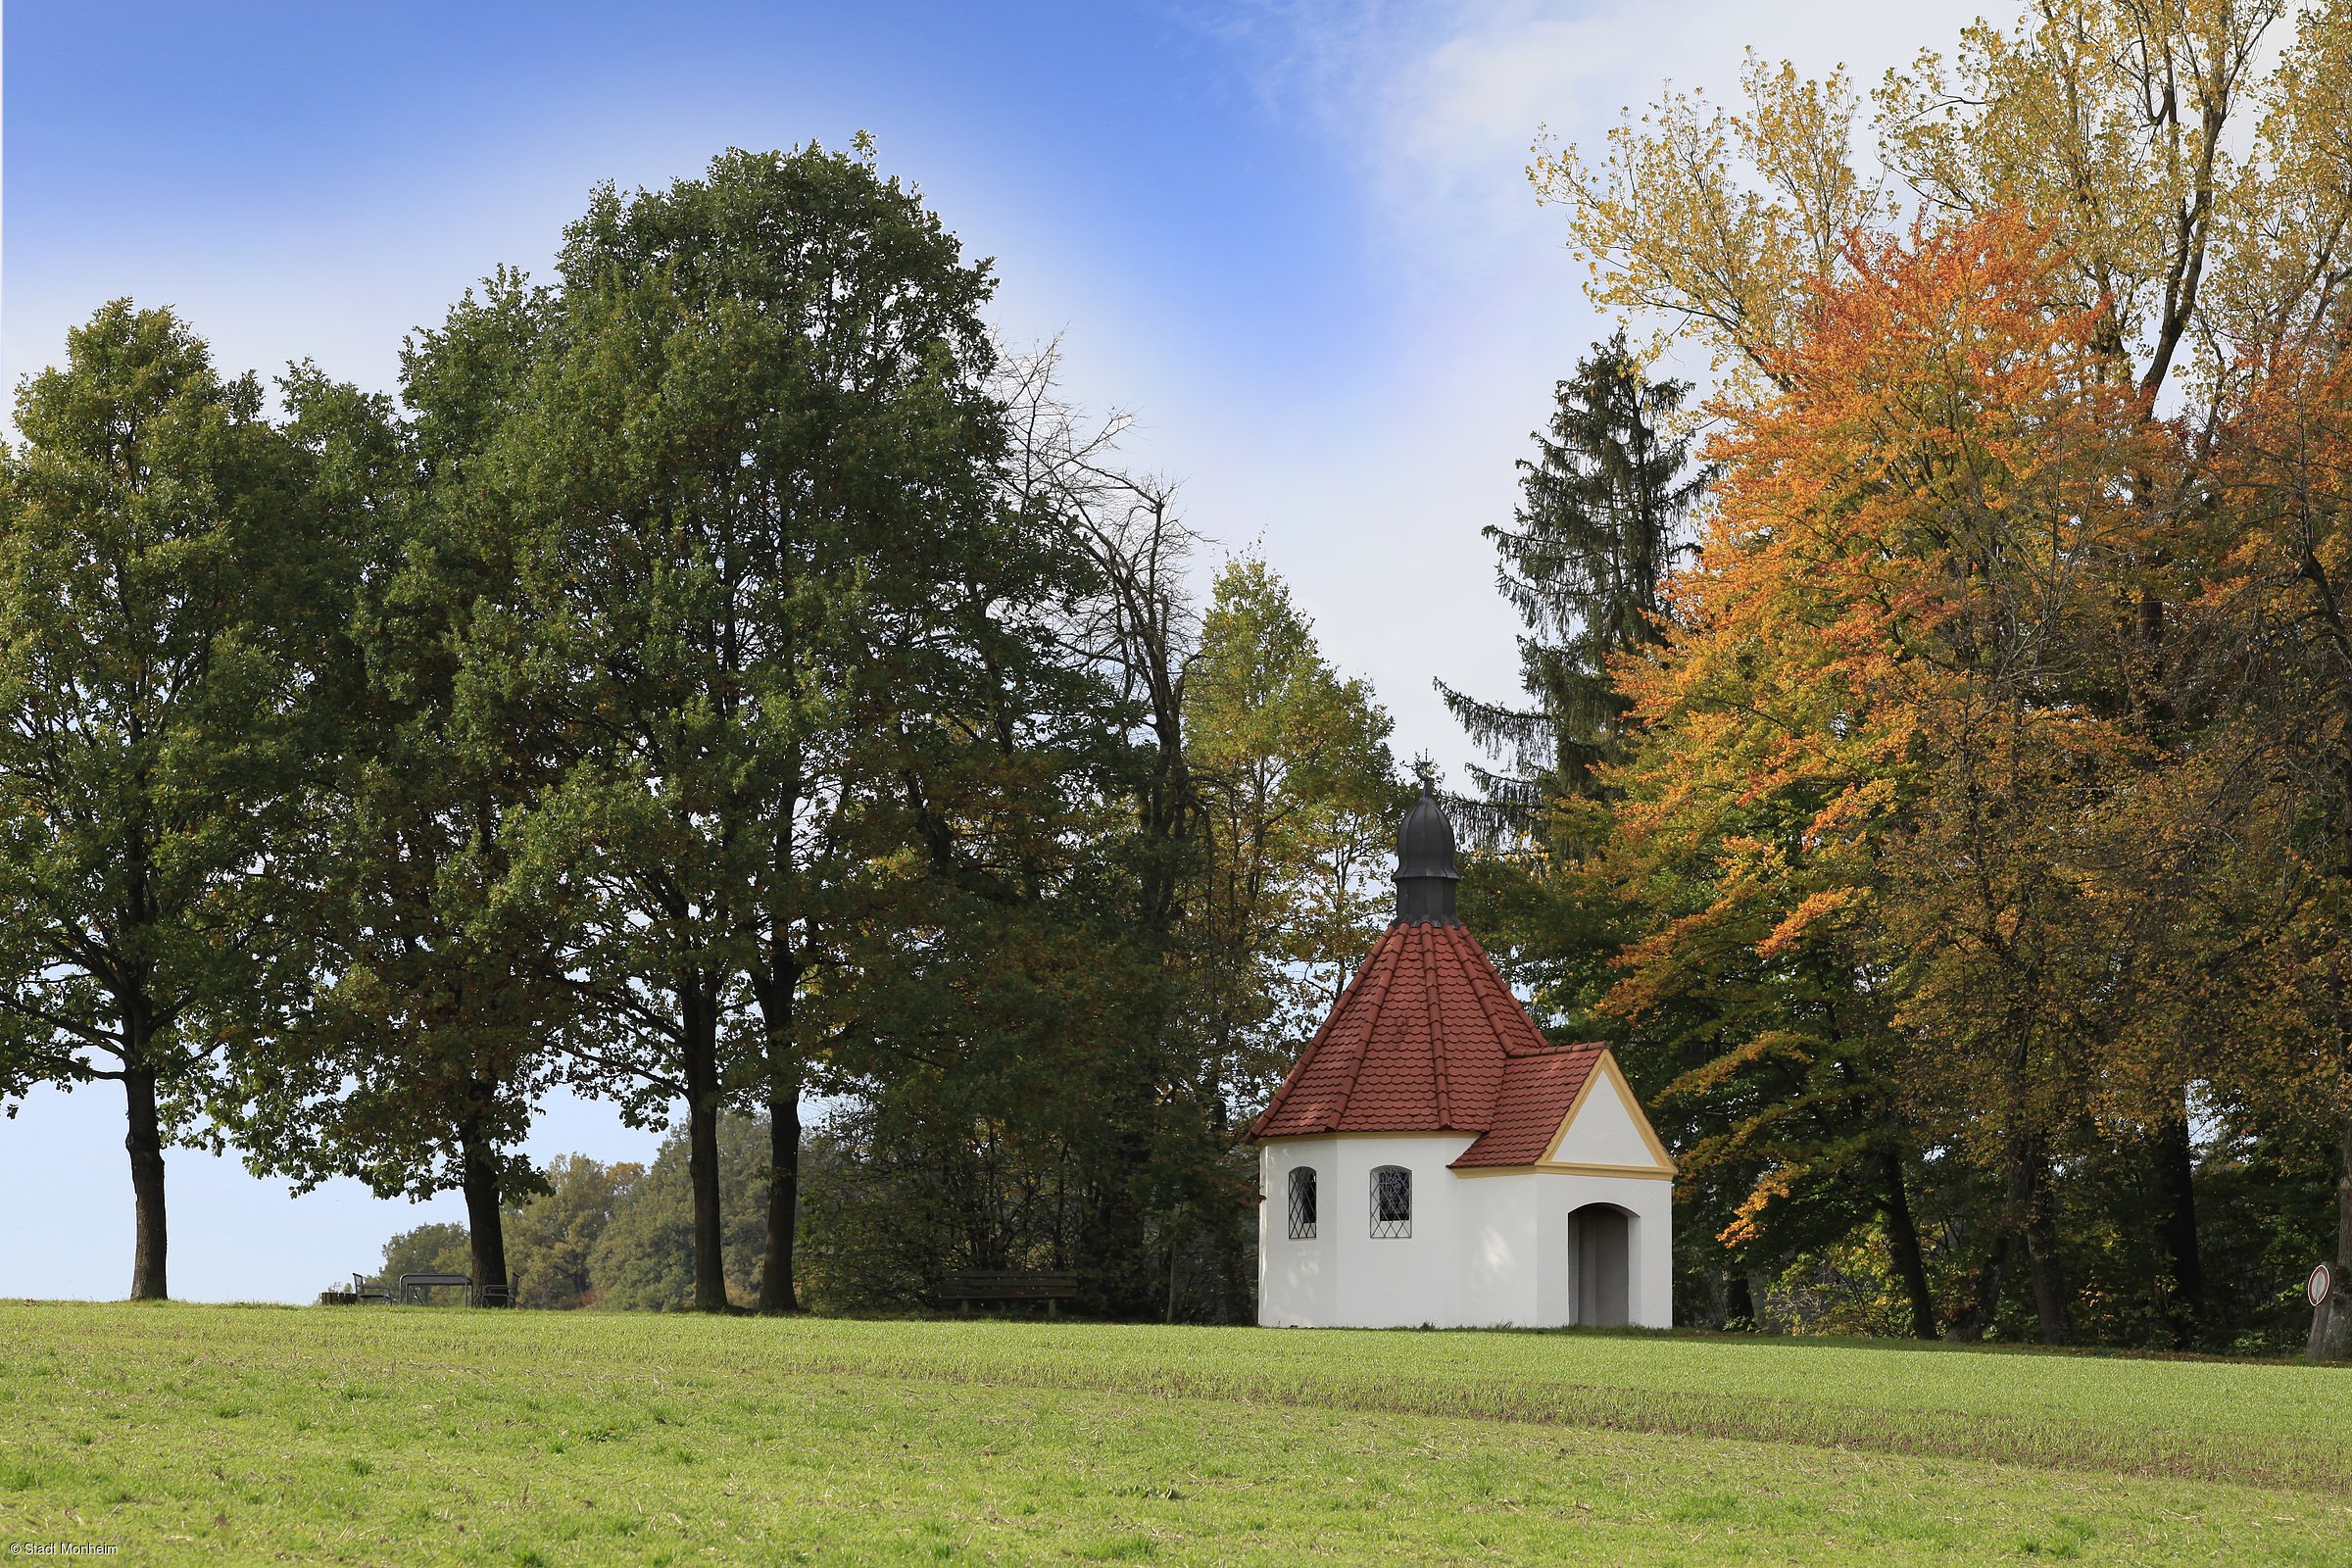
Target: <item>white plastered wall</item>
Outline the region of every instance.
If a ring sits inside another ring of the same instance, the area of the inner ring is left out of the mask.
[[[1336,1321],[1338,1267],[1337,1185],[1334,1170],[1336,1137],[1275,1140],[1261,1146],[1261,1201],[1259,1205],[1259,1322],[1265,1326],[1296,1327],[1329,1326]],[[1315,1238],[1296,1241],[1288,1236],[1289,1173],[1301,1165],[1317,1170],[1319,1221]]]
[[[1671,1180],[1533,1169],[1465,1176],[1446,1167],[1473,1140],[1467,1135],[1348,1135],[1273,1140],[1261,1146],[1259,1322],[1271,1327],[1416,1327],[1563,1326],[1576,1321],[1568,1215],[1585,1203],[1609,1203],[1632,1216],[1628,1313],[1633,1324],[1663,1328],[1672,1325]],[[1559,1153],[1598,1164],[1654,1165],[1655,1157],[1613,1095],[1588,1095]],[[1408,1239],[1371,1237],[1371,1171],[1392,1163],[1414,1172],[1413,1234]],[[1318,1172],[1317,1237],[1294,1242],[1288,1235],[1288,1173],[1301,1164]]]
[[[1546,1162],[1626,1166],[1665,1170],[1633,1106],[1616,1074],[1605,1065],[1595,1072]]]
[[[1445,1168],[1474,1140],[1463,1134],[1346,1135],[1273,1141],[1261,1146],[1260,1264],[1260,1322],[1268,1326],[1330,1327],[1459,1326],[1467,1281],[1463,1262],[1475,1256],[1483,1289],[1510,1292],[1528,1266],[1523,1254],[1533,1236],[1494,1215],[1494,1204]],[[1371,1174],[1385,1164],[1413,1172],[1412,1235],[1375,1239],[1371,1234]],[[1312,1241],[1292,1241],[1288,1235],[1289,1171],[1302,1164],[1317,1170],[1319,1225]]]
[[[1498,1183],[1527,1183],[1539,1192],[1537,1321],[1548,1327],[1576,1322],[1574,1265],[1569,1236],[1569,1216],[1580,1207],[1597,1202],[1612,1205],[1631,1216],[1628,1320],[1635,1326],[1664,1328],[1672,1326],[1672,1181],[1659,1179],[1535,1171],[1480,1180]]]

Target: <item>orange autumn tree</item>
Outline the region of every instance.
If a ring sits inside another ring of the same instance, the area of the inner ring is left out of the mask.
[[[2071,1328],[2050,1198],[2051,1165],[2083,1123],[2150,1117],[2176,1064],[2120,1070],[2119,1010],[2107,1004],[2167,929],[2135,888],[2171,833],[2146,821],[2175,762],[2136,694],[2146,658],[2130,586],[2178,460],[2097,342],[2097,313],[2053,308],[2062,260],[2024,219],[2004,210],[1961,227],[1846,240],[1844,282],[1818,290],[1756,401],[1729,405],[1710,455],[1726,471],[1696,564],[1669,584],[1673,636],[1661,657],[1622,667],[1645,743],[1616,780],[1626,799],[1593,875],[1642,920],[1603,1006],[1667,1043],[1681,1070],[1664,1097],[1712,1128],[1685,1157],[1687,1196],[1717,1200],[1725,1245],[1816,1249],[1866,1228],[1880,1236],[1909,1332],[1985,1332],[2022,1256],[2041,1336],[2062,1341]],[[1964,1169],[1988,1196],[1976,1212],[1944,1215],[1973,1252],[1932,1280],[1912,1205],[1912,1175],[1926,1159]]]
[[[2194,992],[2221,1011],[2233,1048],[2218,1057],[2225,1089],[2266,1118],[2328,1150],[2334,1163],[2332,1237],[2322,1256],[2352,1283],[2352,327],[2340,310],[2248,362],[2240,377],[2247,390],[2213,443],[2215,458],[2200,477],[2199,528],[2181,541],[2183,552],[2209,561],[2199,596],[2182,617],[2194,635],[2197,672],[2213,690],[2245,775],[2259,784],[2236,814],[2237,864],[2213,887],[2217,940],[2206,950]],[[2352,1287],[2342,1286],[2313,1316],[2307,1349],[2314,1357],[2352,1358]]]

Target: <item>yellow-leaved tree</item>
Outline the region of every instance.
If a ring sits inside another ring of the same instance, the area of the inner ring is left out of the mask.
[[[2094,342],[2150,405],[2185,361],[2206,392],[2218,388],[2243,346],[2326,311],[2345,286],[2352,197],[2352,5],[2324,0],[2285,24],[2281,0],[2038,0],[2012,28],[1975,23],[1950,55],[1926,51],[1871,93],[1871,148],[1857,145],[1865,121],[1860,94],[1842,71],[1815,79],[1752,55],[1742,76],[1743,106],[1727,111],[1695,93],[1671,93],[1611,130],[1599,155],[1543,139],[1530,173],[1543,200],[1563,207],[1595,302],[1671,335],[1693,334],[1733,368],[1754,373],[1789,336],[1809,279],[1838,276],[1847,229],[1973,219],[2002,207],[2021,212],[2066,260],[2053,278],[2058,303],[2095,315]]]
[[[2340,751],[2336,545],[2332,432],[2352,262],[2352,2],[2039,0],[2008,28],[1981,22],[1862,94],[1841,71],[1819,78],[1750,56],[1736,109],[1674,92],[1617,125],[1594,154],[1543,140],[1530,177],[1564,213],[1594,302],[1666,342],[1690,338],[1715,358],[1728,475],[1700,566],[1677,582],[1667,653],[1622,673],[1643,724],[1609,871],[1636,940],[1611,1003],[1687,1070],[1673,1094],[1708,1100],[1712,1128],[1686,1169],[1718,1173],[1725,1242],[1788,1256],[1866,1218],[1886,1234],[1920,1332],[1931,1309],[1965,1333],[1991,1329],[2022,1255],[2041,1334],[2193,1342],[2239,1330],[2207,1307],[2191,1125],[2201,1113],[2336,1134],[2352,1128],[2352,1086],[2339,1066],[2334,851],[2352,793]],[[1914,1185],[1936,1173],[1932,1256],[1909,1266],[1898,1207],[1906,1159]],[[2338,1186],[2342,1263],[2352,1268],[2352,1133]],[[2232,1259],[2271,1271],[2282,1260],[2225,1236]],[[2312,1340],[2342,1354],[2352,1310]]]

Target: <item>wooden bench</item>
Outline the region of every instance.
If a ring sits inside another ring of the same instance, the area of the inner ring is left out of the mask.
[[[425,1298],[424,1293],[434,1288],[449,1287],[466,1288],[470,1295],[472,1282],[469,1276],[459,1274],[414,1272],[401,1274],[398,1283],[398,1299],[403,1302],[422,1301]]]
[[[1075,1276],[1065,1273],[1030,1271],[967,1271],[940,1276],[932,1296],[939,1304],[955,1303],[959,1311],[968,1312],[973,1304],[1013,1305],[1043,1303],[1049,1316],[1057,1315],[1059,1303],[1077,1298]]]
[[[393,1290],[355,1271],[349,1290],[337,1286],[321,1293],[319,1299],[324,1304],[355,1304],[368,1302],[391,1302],[394,1298]]]
[[[320,1304],[348,1304],[419,1300],[426,1290],[443,1287],[466,1287],[468,1303],[477,1306],[514,1306],[519,1299],[519,1286],[514,1283],[474,1286],[466,1275],[413,1273],[400,1276],[397,1287],[389,1287],[355,1273],[350,1290],[334,1287],[319,1294]]]

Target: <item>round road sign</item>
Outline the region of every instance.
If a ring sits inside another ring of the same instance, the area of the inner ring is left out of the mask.
[[[2328,1299],[2334,1285],[2333,1271],[2328,1263],[2323,1262],[2314,1267],[2307,1281],[2306,1290],[2307,1301],[2316,1308]]]

